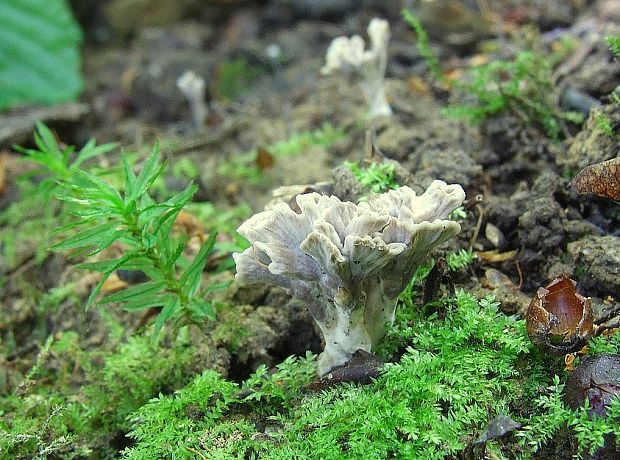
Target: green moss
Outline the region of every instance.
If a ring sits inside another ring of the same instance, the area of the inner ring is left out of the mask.
[[[312,131],[307,131],[297,134],[266,147],[266,151],[275,158],[301,154],[303,152],[314,147],[321,147],[328,148],[337,141],[344,138],[345,134],[343,130],[336,128],[326,121],[321,127]],[[231,156],[229,160],[219,165],[218,170],[219,175],[240,179],[247,179],[254,184],[258,184],[265,178],[261,168],[257,164],[258,149],[253,149],[248,152],[238,154]]]
[[[227,101],[231,101],[248,92],[253,81],[260,75],[265,73],[265,70],[259,66],[251,65],[243,58],[239,58],[221,63],[218,67],[214,91],[219,98]]]
[[[355,177],[363,186],[367,188],[370,193],[377,194],[386,192],[392,189],[396,189],[400,187],[396,178],[396,168],[394,164],[387,162],[379,163],[373,162],[367,165],[362,166],[355,162],[346,161],[343,165],[351,170]]]
[[[250,410],[263,417],[262,424],[266,422],[268,416],[276,414],[291,407],[293,401],[299,397],[299,388],[309,382],[316,372],[313,355],[308,355],[305,359],[290,358],[277,366],[276,372],[270,373],[263,365],[242,387],[224,380],[214,371],[207,371],[193,380],[191,384],[171,396],[160,396],[134,413],[131,418],[135,428],[129,435],[139,442],[124,452],[124,458],[135,460],[142,459],[164,458],[193,459],[200,452],[209,452],[209,458],[255,458],[256,453],[264,448],[251,437],[257,434],[256,425],[258,421],[254,416],[247,414]]]
[[[553,382],[535,402],[536,412],[518,434],[522,445],[527,446],[531,449],[537,451],[548,443],[556,441],[556,437],[560,437],[563,430],[570,430],[577,441],[578,447],[575,454],[576,458],[587,458],[604,445],[606,435],[612,434],[620,440],[620,397],[611,400],[606,417],[595,417],[590,419],[587,413],[588,409],[587,405],[574,411],[567,407],[563,401],[563,394],[564,384],[560,383],[560,376],[555,376]],[[530,456],[524,455],[520,459],[530,458]]]
[[[459,292],[456,299],[445,303],[446,319],[425,318],[423,309],[405,306],[391,334],[393,348],[407,347],[399,362],[388,365],[387,371],[370,386],[343,385],[318,394],[297,391],[312,376],[308,361],[290,359],[281,365],[279,371],[271,375],[263,368],[249,379],[236,394],[225,382],[208,373],[173,397],[161,397],[134,413],[135,427],[131,434],[138,444],[125,452],[127,459],[156,458],[191,458],[192,452],[199,452],[210,458],[257,458],[266,456],[271,459],[310,458],[385,458],[389,457],[439,459],[461,451],[484,428],[490,417],[499,414],[509,414],[511,405],[522,396],[518,360],[530,350],[522,322],[506,317],[498,311],[496,302],[489,298],[478,301],[469,294]],[[188,420],[185,414],[190,404],[196,404],[200,417],[196,420]],[[179,426],[180,430],[167,429],[164,425]],[[202,398],[184,396],[201,393]],[[171,415],[170,407],[177,407]]]
[[[156,348],[147,336],[134,336],[127,342],[108,352],[88,352],[80,348],[76,333],[66,333],[50,346],[48,362],[38,364],[17,391],[0,399],[0,459],[65,458],[73,458],[97,451],[97,458],[113,458],[119,447],[111,442],[129,429],[127,416],[161,392],[169,392],[187,383],[193,364],[195,350],[181,343],[172,348]],[[57,368],[56,363],[65,363],[65,367]]]
[[[422,23],[408,10],[404,9],[401,14],[405,20],[414,30],[418,37],[418,48],[421,55],[425,60],[432,75],[439,83],[450,85],[462,92],[465,100],[464,104],[447,107],[444,112],[448,115],[467,119],[470,123],[478,123],[504,111],[512,112],[527,123],[541,128],[550,139],[557,140],[562,137],[564,124],[568,121],[580,123],[584,120],[579,114],[561,111],[557,106],[554,96],[555,87],[552,76],[554,66],[562,61],[572,44],[564,43],[561,51],[554,54],[544,53],[538,50],[520,50],[510,59],[495,59],[485,64],[469,68],[462,80],[451,81],[444,77],[437,59],[432,52]]]

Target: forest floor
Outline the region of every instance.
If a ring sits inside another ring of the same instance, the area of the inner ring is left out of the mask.
[[[278,2],[227,9],[215,19],[190,20],[174,17],[174,24],[142,27],[109,12],[107,27],[90,20],[84,57],[85,92],[80,102],[61,110],[43,109],[43,120],[64,144],[81,146],[91,137],[101,144],[115,141],[139,163],[157,139],[168,166],[157,192],[163,199],[195,180],[199,190],[187,210],[189,234],[218,232],[216,250],[209,260],[204,282],[231,281],[235,270],[230,254],[248,245],[234,232],[238,225],[273,199],[274,189],[287,196],[329,181],[341,199],[355,200],[369,192],[342,163],[389,162],[390,180],[423,192],[434,179],[463,185],[467,198],[459,235],[431,255],[455,262],[450,278],[458,290],[456,304],[473,308],[463,296],[500,301],[495,321],[524,334],[522,320],[535,290],[562,274],[576,280],[578,293],[591,298],[595,319],[616,308],[620,284],[620,214],[616,202],[577,194],[569,181],[587,165],[614,158],[620,150],[620,105],[609,96],[620,84],[620,59],[614,58],[604,37],[620,34],[620,4],[616,1],[489,2],[490,10],[456,0],[424,2],[413,11],[429,33],[430,49],[441,65],[434,73],[417,45],[419,37],[401,17],[398,2],[358,9],[288,7]],[[152,398],[195,389],[197,375],[212,392],[206,409],[192,399],[179,419],[197,423],[218,407],[223,422],[192,444],[187,429],[183,458],[294,458],[306,451],[276,434],[283,430],[308,434],[323,427],[321,420],[303,423],[290,407],[304,403],[293,389],[312,380],[305,352],[321,353],[321,337],[304,305],[274,286],[231,286],[216,293],[217,319],[170,332],[154,347],[149,330],[158,311],[128,312],[109,304],[84,310],[84,304],[99,275],[74,267],[81,260],[47,250],[59,237],[50,231],[67,222],[60,203],[34,195],[37,180],[18,178],[34,168],[9,147],[15,143],[32,146],[29,124],[4,140],[0,160],[0,393],[1,458],[113,458],[125,449],[126,458],[178,458],[140,431],[141,409]],[[418,430],[417,435],[436,450],[402,450],[416,439],[404,424],[395,428],[395,444],[367,458],[565,458],[577,451],[573,433],[540,442],[538,454],[528,452],[516,435],[485,452],[474,442],[492,416],[509,412],[525,427],[536,409],[513,396],[462,424],[454,437],[430,428],[437,443]],[[385,90],[393,115],[369,119],[363,93],[351,77],[320,74],[327,47],[336,36],[366,35],[366,25],[375,16],[389,20],[391,29]],[[518,397],[544,397],[556,373],[564,384],[572,365],[536,352],[515,337],[509,380],[539,387]],[[175,82],[188,69],[206,79],[208,113],[203,126],[193,126],[190,108]],[[413,312],[380,350],[381,358],[404,367],[412,363],[412,320],[435,327]],[[295,366],[264,373],[289,383],[283,397],[254,372],[280,365],[290,355],[301,357]],[[335,442],[341,450],[324,453],[325,458],[359,458],[353,433],[340,434]],[[120,156],[119,150],[100,158],[95,168],[115,170]],[[228,384],[255,389],[255,402],[239,403],[240,396]],[[24,111],[3,116],[4,123],[23,127]],[[116,277],[103,286],[111,293],[132,283]],[[489,406],[496,395],[481,382],[480,399]],[[618,352],[616,337],[590,348]],[[421,280],[417,296],[407,308],[422,310]],[[375,144],[375,156],[367,157],[367,132]],[[101,37],[102,30],[126,36],[124,40]],[[319,404],[338,405],[328,391]],[[449,282],[436,295],[449,298]],[[399,395],[389,377],[382,385]],[[444,417],[461,420],[445,408]],[[342,393],[358,391],[348,385]]]

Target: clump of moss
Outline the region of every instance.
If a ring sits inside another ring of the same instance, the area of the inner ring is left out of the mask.
[[[96,451],[99,458],[112,458],[123,444],[123,435],[129,427],[126,417],[156,395],[169,392],[187,383],[192,373],[195,350],[181,341],[171,348],[159,347],[153,344],[148,336],[133,336],[126,342],[108,352],[89,352],[80,348],[76,333],[66,333],[49,347],[49,362],[40,364],[27,385],[23,385],[14,393],[0,398],[0,458],[15,459],[47,458],[54,455],[64,458],[76,458]],[[72,369],[55,367],[55,362],[73,363]]]
[[[208,452],[210,456],[222,458],[256,458],[257,452],[265,450],[260,442],[256,442],[253,436],[260,435],[257,424],[265,427],[270,424],[269,416],[276,417],[286,413],[300,396],[300,388],[309,383],[316,373],[316,367],[313,355],[309,354],[304,359],[290,357],[278,366],[275,372],[270,373],[265,366],[261,366],[242,386],[227,381],[215,372],[207,371],[197,377],[186,387],[170,396],[161,396],[141,408],[130,417],[135,427],[128,435],[137,441],[136,445],[124,451],[124,458],[136,460],[158,458],[193,458],[201,452]]]
[[[482,449],[504,458],[536,458],[537,452],[556,434],[568,444],[572,435],[578,439],[582,455],[599,445],[605,433],[615,430],[612,419],[589,421],[582,411],[570,411],[561,402],[561,381],[567,377],[558,364],[534,350],[527,338],[523,320],[503,315],[491,296],[478,300],[464,291],[458,291],[455,297],[420,306],[411,299],[431,267],[425,266],[418,270],[409,289],[405,291],[396,321],[378,351],[381,356],[395,361],[386,365],[385,372],[370,385],[344,384],[315,393],[306,386],[315,371],[311,355],[305,359],[289,358],[271,373],[263,366],[242,385],[231,384],[212,372],[205,373],[173,396],[161,396],[132,414],[133,431],[129,434],[137,443],[123,452],[125,459],[138,460],[165,456],[179,458],[267,458],[274,459],[305,458],[313,459],[370,458],[382,459],[391,457],[441,459],[463,454],[486,428],[490,420],[498,415],[508,415],[525,426],[504,439],[491,439]],[[599,339],[593,346],[597,351],[608,351],[619,339]],[[549,368],[561,377],[550,378]],[[615,405],[609,414],[617,414]]]
[[[313,375],[308,360],[289,359],[271,376],[263,368],[241,388],[234,388],[211,373],[205,374],[175,396],[160,397],[139,410],[132,418],[135,425],[131,434],[137,444],[125,452],[125,459],[156,458],[161,455],[189,457],[188,452],[200,452],[208,457],[255,458],[268,453],[269,458],[388,458],[392,455],[414,458],[441,458],[462,451],[494,414],[509,414],[511,405],[520,395],[518,361],[530,348],[521,322],[504,316],[498,311],[496,302],[489,298],[480,301],[461,291],[454,300],[445,302],[446,318],[440,321],[435,313],[426,319],[424,310],[413,306],[403,308],[383,350],[388,353],[406,347],[400,361],[388,365],[386,372],[372,384],[366,387],[349,385],[333,388],[319,394],[297,391]],[[188,409],[200,415],[188,419]]]
[[[347,161],[343,165],[349,168],[359,183],[367,189],[373,194],[378,194],[386,192],[390,190],[401,187],[396,178],[396,168],[394,163],[388,162],[379,163],[375,162],[365,165],[361,165],[355,162]]]

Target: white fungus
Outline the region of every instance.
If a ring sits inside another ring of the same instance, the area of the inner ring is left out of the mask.
[[[285,203],[276,204],[273,208],[254,215],[239,227],[238,232],[250,241],[252,247],[233,255],[237,269],[236,278],[242,282],[266,282],[284,287],[288,293],[304,302],[323,333],[325,348],[319,360],[319,373],[323,375],[334,368],[345,364],[359,348],[369,352],[384,335],[386,323],[393,323],[397,298],[431,250],[461,231],[458,223],[447,219],[448,214],[463,202],[465,195],[461,187],[437,180],[419,197],[409,186],[371,197],[364,203],[343,202],[337,197],[310,193],[296,196],[299,213]]]
[[[321,74],[328,75],[338,71],[356,76],[360,80],[359,84],[369,104],[369,117],[388,116],[392,114],[392,110],[386,98],[384,90],[384,82],[387,63],[387,50],[390,34],[389,24],[386,20],[375,18],[370,21],[367,31],[370,42],[370,48],[366,51],[364,41],[358,34],[351,37],[338,37],[331,42],[326,54],[326,63],[321,70]]]

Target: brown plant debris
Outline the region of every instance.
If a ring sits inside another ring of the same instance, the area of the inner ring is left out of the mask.
[[[620,203],[620,158],[615,158],[603,162],[590,165],[581,170],[572,181],[571,184],[579,194],[590,194],[610,199]]]

